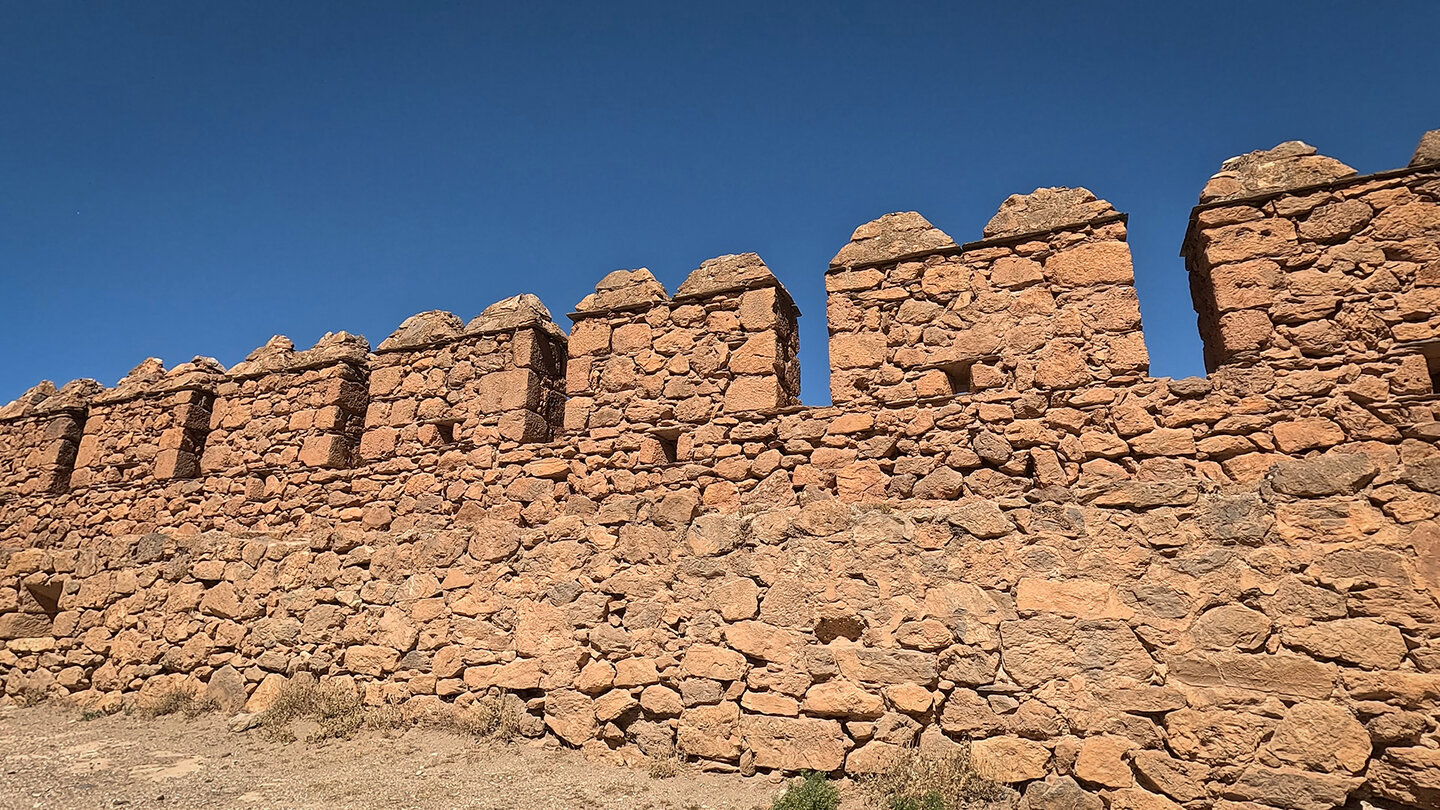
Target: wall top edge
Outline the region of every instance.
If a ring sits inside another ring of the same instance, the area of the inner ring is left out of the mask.
[[[1287,196],[1301,196],[1323,191],[1341,189],[1364,183],[1430,173],[1440,172],[1440,160],[1423,164],[1398,168],[1362,175],[1353,175],[1325,182],[1269,191],[1249,196],[1221,199],[1199,204],[1192,208],[1179,254],[1180,258],[1187,257],[1200,214],[1208,210],[1239,206],[1254,206]]]
[[[849,265],[831,266],[825,271],[826,275],[888,265],[935,255],[960,255],[967,252],[1019,243],[1045,237],[1052,234],[1078,230],[1117,222],[1128,224],[1129,213],[1118,212],[1089,219],[1038,230],[1012,234],[1004,234],[950,246],[897,255],[880,261],[859,263]]]

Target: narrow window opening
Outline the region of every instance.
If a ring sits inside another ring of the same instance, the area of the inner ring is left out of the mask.
[[[454,423],[447,422],[435,423],[438,440],[441,445],[449,445],[455,443],[454,432]]]
[[[969,393],[971,389],[971,369],[970,364],[949,366],[942,368],[949,382],[952,395],[956,395]]]
[[[27,583],[26,588],[31,596],[41,609],[45,613],[52,619],[59,613],[59,600],[63,590],[63,583],[58,581],[41,584],[37,583]]]
[[[658,441],[663,455],[667,463],[675,463],[677,460],[678,448],[678,437],[664,436],[656,436]]]
[[[1431,394],[1440,393],[1440,345],[1432,347],[1424,353],[1431,385]]]

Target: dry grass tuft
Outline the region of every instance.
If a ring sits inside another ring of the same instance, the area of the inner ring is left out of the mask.
[[[652,756],[648,758],[647,773],[653,779],[668,779],[678,776],[682,771],[681,763],[678,758],[673,756],[667,757]]]
[[[444,706],[419,716],[413,716],[397,705],[365,706],[355,691],[337,684],[320,684],[306,680],[293,680],[282,686],[270,708],[260,715],[259,723],[263,734],[284,741],[292,741],[298,738],[291,726],[298,723],[315,726],[304,738],[309,742],[350,737],[361,729],[390,731],[425,725],[485,739],[510,740],[521,736],[525,710],[523,700],[500,691],[487,695],[466,706]]]
[[[197,695],[193,686],[177,686],[159,693],[138,706],[140,713],[147,718],[155,718],[179,714],[192,720],[202,714],[218,710],[219,705],[213,698]]]
[[[890,810],[961,810],[976,804],[1004,800],[1010,795],[1005,787],[981,771],[972,760],[968,745],[949,752],[924,751],[914,748],[903,750],[892,762],[886,771],[865,780],[864,785],[878,800],[879,805]]]
[[[412,724],[407,719],[401,707],[395,705],[388,704],[369,708],[364,711],[364,726],[371,729],[382,730],[397,730],[405,728]]]
[[[45,689],[26,683],[12,696],[16,704],[23,708],[35,706],[45,702],[48,698],[48,694]]]
[[[338,684],[318,685],[311,681],[292,680],[282,687],[272,704],[260,717],[260,726],[265,733],[274,738],[287,741],[294,740],[296,736],[289,728],[294,721],[307,720],[315,722],[319,727],[307,737],[307,741],[344,738],[351,736],[365,724],[366,711],[355,691]]]
[[[450,730],[480,738],[508,741],[521,736],[522,721],[524,712],[524,703],[517,697],[496,691],[487,695],[466,706],[455,706],[435,718],[437,725]]]

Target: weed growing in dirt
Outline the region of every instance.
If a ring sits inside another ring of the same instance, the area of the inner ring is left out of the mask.
[[[669,757],[649,757],[647,771],[651,779],[668,779],[678,776],[681,772],[681,766],[679,761],[675,756]]]
[[[193,719],[204,713],[218,710],[218,704],[214,699],[197,695],[193,687],[177,686],[161,692],[143,703],[137,708],[144,717],[152,718],[180,714],[188,718]]]
[[[949,752],[938,752],[907,749],[896,757],[885,771],[866,780],[864,784],[881,806],[891,810],[961,810],[975,803],[1001,800],[1009,796],[1004,786],[982,773],[971,759],[969,748],[965,746]]]
[[[511,740],[521,736],[524,706],[520,698],[496,691],[486,695],[467,706],[453,706],[437,718],[437,725],[451,730],[481,738]]]
[[[295,736],[288,726],[298,720],[311,720],[318,724],[318,729],[306,738],[310,741],[348,737],[361,728],[365,720],[365,710],[355,691],[338,684],[318,685],[310,681],[291,680],[284,685],[277,694],[272,704],[260,717],[260,727],[268,736],[285,741],[295,740]]]
[[[836,788],[823,773],[813,772],[801,779],[793,780],[782,795],[776,799],[772,805],[771,810],[837,810],[839,798]]]
[[[382,730],[397,730],[416,725],[427,725],[486,739],[509,740],[520,736],[523,723],[524,704],[519,698],[498,692],[483,697],[468,706],[446,706],[435,712],[419,717],[410,717],[397,705],[365,706],[355,691],[340,685],[291,680],[281,688],[270,707],[258,718],[262,733],[272,738],[289,742],[297,738],[290,726],[298,721],[309,721],[319,726],[306,737],[307,741],[347,738],[363,728]]]
[[[37,687],[27,683],[22,686],[13,696],[17,705],[23,708],[35,706],[45,702],[48,698],[47,692],[42,688]]]

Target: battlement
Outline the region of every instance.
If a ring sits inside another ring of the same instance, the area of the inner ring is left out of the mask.
[[[1357,396],[1380,399],[1432,394],[1440,367],[1440,158],[1430,133],[1406,168],[1364,176],[1298,140],[1229,160],[1209,182],[1191,218],[1183,248],[1209,371],[1228,365],[1265,365],[1283,373],[1324,370],[1357,364],[1362,374],[1350,383]]]
[[[831,263],[827,278],[832,400],[837,403],[901,403],[983,392],[1072,389],[1097,383],[1124,385],[1147,375],[1148,363],[1123,215],[1085,189],[1050,188],[1008,198],[978,241],[959,245],[915,212],[891,214],[860,227]]]
[[[976,242],[959,243],[915,212],[889,214],[859,227],[825,272],[833,406],[800,406],[796,305],[757,254],[725,255],[702,263],[672,294],[646,269],[612,271],[575,307],[568,336],[533,295],[500,300],[467,323],[447,311],[416,314],[376,347],[342,331],[303,351],[278,336],[229,369],[202,357],[169,370],[148,359],[109,390],[90,380],[38,386],[0,410],[0,672],[5,696],[44,692],[107,708],[175,686],[205,689],[232,710],[261,710],[288,678],[318,678],[415,715],[503,690],[525,729],[608,758],[689,756],[728,769],[874,772],[905,746],[965,743],[1029,797],[1068,789],[1084,807],[1259,806],[1334,808],[1363,796],[1413,808],[1435,807],[1440,673],[1440,139],[1427,134],[1409,167],[1364,177],[1296,142],[1226,162],[1202,193],[1183,246],[1210,374],[1204,378],[1149,377],[1124,215],[1085,189],[1046,188],[1007,199]]]
[[[769,412],[799,404],[798,311],[789,294],[756,253],[712,258],[693,271],[671,297],[648,270],[616,271],[606,276],[570,316],[574,324],[569,345],[565,431],[624,451],[635,451],[644,464],[693,459],[691,429],[729,413]]]
[[[168,372],[152,358],[109,390],[84,380],[57,391],[46,383],[0,411],[0,479],[12,499],[22,493],[157,485],[181,479],[242,478],[251,494],[275,487],[274,473],[349,469],[481,449],[495,459],[518,446],[562,441],[620,468],[692,462],[711,464],[709,432],[717,421],[746,414],[779,414],[799,406],[798,311],[785,288],[760,257],[752,253],[716,257],[695,268],[672,296],[647,269],[613,271],[573,309],[568,336],[532,294],[499,301],[468,322],[440,310],[414,315],[372,351],[365,339],[338,332],[302,352],[278,336],[228,370],[202,357]],[[1126,391],[1149,377],[1124,213],[1085,189],[1043,188],[1006,199],[975,242],[959,243],[916,212],[891,213],[857,228],[825,271],[832,401],[839,406],[900,407],[916,403],[997,402],[1104,387]],[[1431,132],[1407,167],[1364,177],[1299,141],[1228,160],[1202,191],[1183,246],[1208,368],[1263,368],[1276,375],[1320,374],[1371,408],[1403,409],[1411,399],[1432,397],[1440,374],[1440,158]]]
[[[565,350],[566,337],[537,298],[523,294],[495,303],[466,325],[452,313],[435,311],[412,316],[379,346],[372,361],[365,435],[361,443],[361,456],[369,461],[412,455],[421,450],[463,445],[499,446],[507,442],[545,442],[553,438],[564,408]]]

